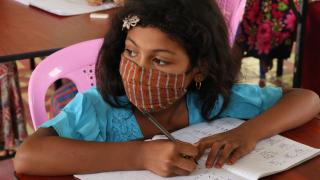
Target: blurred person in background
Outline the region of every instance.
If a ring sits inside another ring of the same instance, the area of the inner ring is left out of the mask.
[[[264,87],[266,84],[266,73],[273,68],[273,59],[278,59],[276,75],[278,77],[274,83],[278,86],[282,86],[283,61],[290,57],[291,52],[296,35],[296,25],[297,21],[296,15],[296,11],[299,7],[299,0],[247,0],[245,11],[242,22],[240,26],[240,33],[237,40],[244,53],[244,57],[254,57],[260,60],[260,78],[259,83],[260,87]]]

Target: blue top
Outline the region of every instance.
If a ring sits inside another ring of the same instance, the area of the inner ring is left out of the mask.
[[[81,140],[92,141],[119,142],[134,140],[143,138],[143,135],[135,117],[130,109],[120,108],[116,108],[105,102],[100,94],[94,86],[83,93],[78,93],[74,99],[68,104],[63,109],[57,116],[41,125],[40,128],[53,127],[59,136],[69,138]],[[282,90],[279,88],[269,87],[261,88],[255,85],[241,84],[236,84],[232,87],[230,101],[225,110],[221,113],[220,117],[230,117],[242,119],[249,119],[254,117],[271,107],[282,97]],[[201,115],[201,107],[197,101],[198,95],[196,91],[188,91],[186,95],[186,100],[189,118],[189,126],[206,120]],[[223,102],[222,96],[219,96],[211,113],[211,116],[217,115],[222,106]],[[122,95],[121,99],[128,102],[128,98]]]

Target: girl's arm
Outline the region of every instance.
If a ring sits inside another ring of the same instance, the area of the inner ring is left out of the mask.
[[[90,142],[76,140],[58,137],[53,128],[40,128],[25,140],[19,149],[14,160],[15,169],[18,173],[42,175],[60,175],[95,172],[109,170],[132,169],[141,169],[142,165],[139,160],[140,158],[138,153],[134,156],[129,152],[140,152],[140,146],[143,142],[138,141],[125,143],[112,143]]]
[[[285,131],[299,126],[311,120],[320,112],[320,101],[318,95],[312,91],[304,89],[291,89],[287,90],[284,90],[284,95],[275,106],[258,116],[244,124],[244,128],[248,128],[252,130],[252,134],[259,140],[272,136]]]
[[[204,150],[208,148],[211,148],[208,158],[206,162],[207,167],[221,167],[226,162],[229,164],[233,164],[241,157],[253,150],[258,140],[260,140],[299,126],[309,121],[319,113],[320,109],[320,103],[319,96],[312,91],[303,89],[293,89],[289,90],[284,90],[284,95],[278,102],[278,103],[268,110],[254,118],[244,123],[235,129],[222,133],[201,139],[198,143],[198,147],[201,155]]]
[[[188,174],[194,170],[196,166],[192,160],[183,159],[180,155],[181,153],[195,157],[198,152],[197,148],[191,144],[181,143],[174,143],[167,141],[152,141],[148,142],[140,141],[112,143],[106,142],[92,142],[76,140],[59,137],[53,128],[41,128],[26,139],[19,149],[14,160],[15,169],[17,173],[37,175],[65,175],[89,173],[108,171],[125,170],[134,170],[147,169],[152,171],[157,174],[164,176],[179,175],[184,175]]]

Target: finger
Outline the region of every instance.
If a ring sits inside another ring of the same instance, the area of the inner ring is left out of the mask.
[[[227,143],[229,144],[225,144],[223,148],[219,157],[218,157],[216,162],[215,165],[216,168],[221,168],[225,162],[229,157],[232,152],[238,147],[233,144]]]
[[[196,143],[195,144],[198,149],[199,153],[198,154],[195,158],[196,160],[200,159],[203,154],[204,153],[206,149],[211,148],[213,143],[217,141],[219,136],[208,136],[210,137],[203,138],[199,141]]]
[[[193,159],[187,159],[182,157],[178,157],[174,164],[174,166],[189,172],[190,173],[194,171],[197,165],[196,164]]]
[[[195,144],[198,149],[198,154],[195,158],[195,160],[199,160],[202,156],[207,148],[203,145],[205,144],[200,143],[199,144]]]
[[[248,153],[249,152],[247,152],[242,149],[239,149],[239,148],[235,150],[232,154],[229,159],[230,164],[233,164],[237,161],[242,157]]]
[[[198,148],[195,146],[189,143],[187,143],[179,141],[178,144],[178,150],[179,154],[188,155],[186,156],[191,156],[193,158],[197,156],[199,152]]]
[[[206,162],[206,166],[207,168],[211,168],[213,166],[214,162],[215,161],[218,154],[218,152],[219,152],[223,145],[221,142],[214,142],[211,147],[211,151],[210,151]]]
[[[219,140],[217,139],[221,136],[214,135],[212,136],[206,137],[201,139],[201,140],[194,144],[198,147],[202,147],[200,148],[206,149],[210,148],[212,143]]]

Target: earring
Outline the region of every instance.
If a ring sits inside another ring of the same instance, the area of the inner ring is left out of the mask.
[[[201,81],[196,81],[196,87],[199,91],[201,88],[201,84],[202,86]]]
[[[201,75],[197,75],[195,78],[195,83],[197,84],[195,84],[197,89],[200,90],[201,88],[202,83],[202,79]]]

